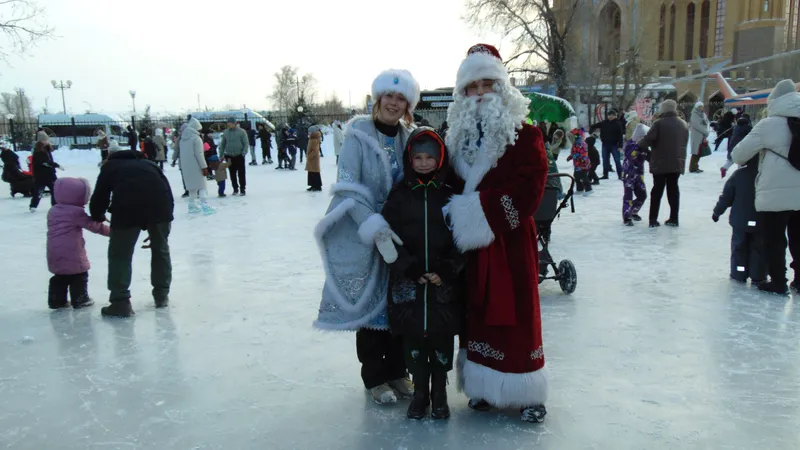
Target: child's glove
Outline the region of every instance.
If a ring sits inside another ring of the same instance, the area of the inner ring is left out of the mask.
[[[387,229],[380,231],[375,238],[375,243],[378,250],[387,264],[393,264],[397,259],[398,255],[395,244],[403,246],[403,242],[392,230],[387,228]]]
[[[719,216],[715,215],[712,215],[712,219],[716,224],[719,220]]]

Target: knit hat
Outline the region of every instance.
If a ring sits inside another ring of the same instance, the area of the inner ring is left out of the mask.
[[[391,93],[400,93],[407,99],[409,112],[413,112],[419,102],[420,96],[420,86],[416,80],[408,70],[390,69],[382,72],[375,78],[372,84],[372,99],[377,102],[380,97],[384,94]]]
[[[39,131],[37,134],[37,141],[40,142],[45,142],[49,141],[49,137],[47,133],[44,131]]]
[[[787,94],[797,92],[796,85],[791,79],[784,79],[778,83],[770,94],[768,98],[768,103],[770,103],[774,100]]]
[[[659,113],[662,114],[672,112],[677,112],[677,104],[675,100],[674,100],[669,99],[662,102],[659,107]]]
[[[445,149],[445,145],[438,133],[431,127],[417,127],[409,137],[407,146],[408,158],[412,159],[414,155],[421,153],[427,154],[437,160],[442,165]]]
[[[699,101],[695,103],[694,108],[697,109],[702,109],[704,108],[704,104],[701,102]]]
[[[468,50],[466,58],[462,62],[457,72],[456,91],[463,92],[469,84],[476,81],[485,79],[494,80],[507,84],[508,82],[508,73],[498,50],[494,46],[486,44],[478,44],[473,46]]]
[[[226,123],[232,123],[236,124],[237,122],[236,118],[232,116],[231,116],[227,118]]]

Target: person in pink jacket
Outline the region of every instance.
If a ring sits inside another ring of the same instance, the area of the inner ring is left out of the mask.
[[[47,258],[49,271],[55,275],[49,281],[48,304],[51,309],[65,308],[70,306],[67,296],[68,290],[72,306],[76,309],[92,305],[94,303],[88,295],[88,274],[90,263],[85,248],[85,241],[83,237],[83,229],[109,237],[109,227],[102,223],[93,221],[85,211],[85,207],[89,201],[91,190],[89,182],[82,178],[61,178],[56,181],[53,189],[56,203],[49,211],[47,221],[48,226],[47,237]]]

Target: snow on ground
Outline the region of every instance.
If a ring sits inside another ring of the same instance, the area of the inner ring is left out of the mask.
[[[554,224],[553,257],[575,261],[579,279],[576,294],[566,297],[553,280],[541,286],[545,351],[551,376],[547,421],[540,425],[521,424],[516,410],[477,414],[466,407],[466,399],[450,387],[451,420],[444,422],[409,422],[405,417],[406,403],[382,408],[367,398],[360,381],[353,334],[312,331],[324,276],[311,231],[328,206],[329,195],[306,193],[305,173],[276,171],[272,166],[248,167],[248,197],[212,198],[217,215],[190,217],[183,202],[178,199],[171,239],[174,277],[170,309],[155,311],[150,297],[148,251],[137,249],[134,261],[133,302],[137,314],[133,320],[102,320],[99,309],[106,300],[106,238],[85,234],[91,262],[90,291],[99,304],[86,310],[50,312],[46,306],[45,218],[49,204],[46,198],[37,213],[27,213],[27,200],[0,197],[0,251],[4,283],[0,307],[0,447],[26,449],[394,449],[789,449],[800,443],[800,310],[793,299],[766,296],[728,281],[729,225],[710,221],[711,210],[724,184],[717,173],[725,155],[721,151],[701,161],[706,173],[681,177],[681,228],[623,227],[621,219],[622,186],[618,180],[604,181],[590,198],[577,197],[575,215],[565,210]],[[55,158],[68,169],[59,175],[96,178],[98,156],[88,151],[58,151]],[[336,176],[331,140],[324,141],[323,182],[329,188]],[[176,196],[182,192],[178,169],[166,168]],[[571,166],[561,158],[561,170],[571,172]],[[661,220],[669,214],[665,197]]]

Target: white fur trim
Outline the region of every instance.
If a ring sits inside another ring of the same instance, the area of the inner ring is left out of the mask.
[[[465,58],[462,62],[457,72],[456,91],[461,92],[465,90],[467,85],[475,81],[484,79],[501,80],[508,80],[508,73],[502,61],[491,55],[483,53],[473,53]]]
[[[364,245],[375,245],[375,238],[378,233],[384,230],[389,229],[389,225],[383,217],[379,214],[372,214],[359,226],[358,233],[361,240]]]
[[[456,387],[458,392],[463,392],[465,383],[464,376],[464,366],[467,360],[467,349],[459,349],[457,354],[456,363]]]
[[[370,298],[376,286],[380,265],[380,261],[373,261],[373,269],[368,278],[368,282],[360,298],[353,304],[349,303],[335,285],[329,282],[333,277],[330,268],[330,263],[327,259],[323,240],[324,235],[355,206],[356,202],[352,199],[346,199],[327,214],[318,224],[315,228],[315,237],[321,256],[324,270],[326,274],[326,285],[330,291],[339,307],[348,312],[356,312],[362,310],[364,305]],[[341,324],[341,329],[352,329],[352,327],[359,328],[368,322],[383,310],[378,307],[379,311],[375,311],[361,320],[362,324]],[[373,258],[380,259],[380,255],[375,251]],[[319,325],[314,326],[318,328],[326,328],[325,326]],[[328,329],[335,329],[331,325]]]
[[[390,69],[380,73],[375,79],[372,84],[372,95],[373,101],[377,102],[381,95],[395,92],[404,95],[408,101],[409,105],[409,111],[413,112],[420,99],[420,88],[419,84],[410,72],[406,70]]]
[[[548,389],[548,374],[546,366],[533,372],[525,373],[504,373],[468,360],[464,363],[463,372],[464,381],[463,392],[467,397],[484,399],[493,406],[498,408],[517,407],[524,407],[546,404]]]
[[[344,182],[340,181],[332,185],[330,189],[330,195],[334,195],[347,192],[355,193],[364,197],[367,202],[369,202],[370,208],[375,202],[372,193],[368,188],[361,184],[352,182]]]
[[[394,184],[392,177],[392,171],[390,158],[387,152],[380,147],[376,136],[371,136],[365,132],[354,127],[355,123],[362,120],[367,120],[372,121],[371,116],[366,115],[363,115],[352,118],[346,127],[345,134],[356,138],[363,147],[367,147],[377,155],[378,155],[383,164],[385,173],[386,185],[386,191],[389,192]]]
[[[486,247],[494,241],[495,236],[487,220],[481,205],[479,193],[475,192],[467,194],[453,196],[448,205],[449,215],[453,228],[453,236],[456,246],[463,252]]]

